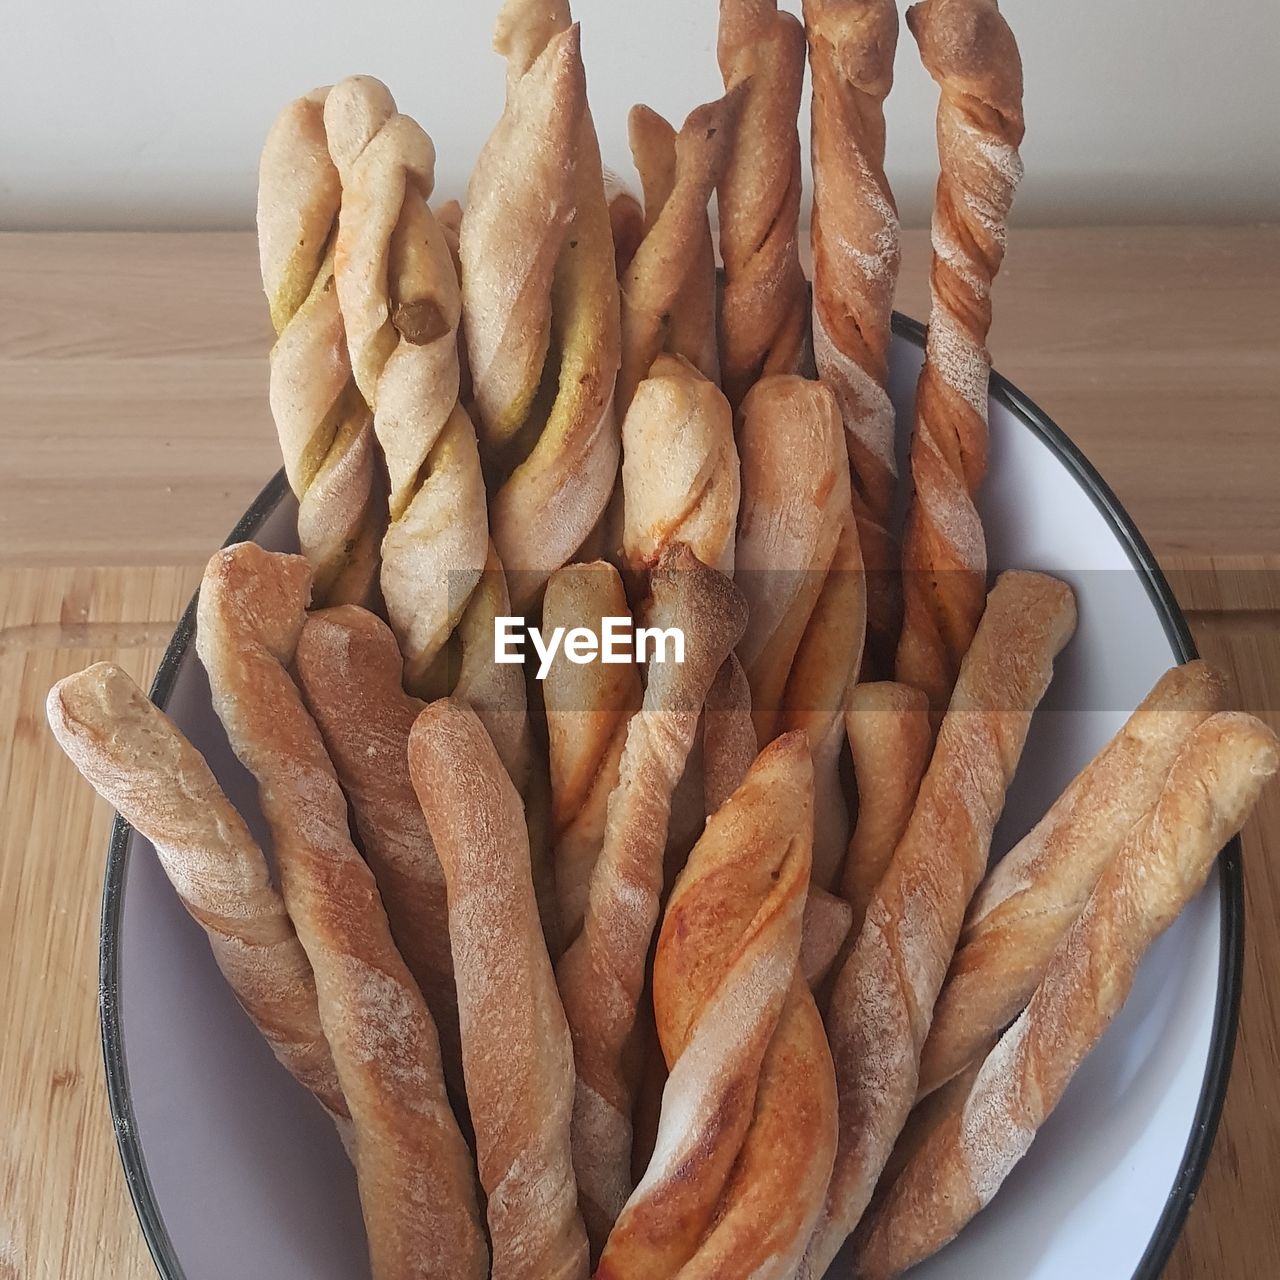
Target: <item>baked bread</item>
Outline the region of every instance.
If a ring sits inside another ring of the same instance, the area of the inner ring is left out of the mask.
[[[762,752],[733,796],[710,818],[672,892],[663,921],[654,960],[653,998],[658,1036],[669,1069],[654,1157],[611,1232],[596,1273],[597,1280],[674,1276],[692,1258],[711,1223],[753,1117],[761,1065],[796,972],[813,825],[812,771],[803,734],[783,735]]]
[[[856,945],[837,978],[826,1019],[840,1096],[840,1144],[825,1209],[806,1256],[807,1275],[820,1278],[862,1215],[915,1099],[920,1056],[934,1004],[956,945],[970,897],[985,872],[991,836],[1023,748],[1031,717],[1051,678],[1053,661],[1075,628],[1074,596],[1064,583],[1037,573],[1006,572],[997,580],[961,674],[905,832],[870,903]]]
[[[330,1046],[352,1123],[352,1146],[374,1280],[488,1276],[488,1258],[475,1192],[475,1167],[447,1098],[435,1024],[393,941],[372,872],[350,842],[347,805],[318,731],[288,673],[306,615],[311,575],[303,557],[271,554],[246,542],[215,553],[206,570],[199,593],[197,651],[209,677],[212,701],[235,753],[257,782],[260,805],[270,830],[285,904],[315,975],[321,1025]]]
[[[650,660],[642,706],[629,722],[617,786],[609,797],[603,843],[591,882],[583,929],[557,965],[560,988],[574,1042],[577,1082],[574,1118],[574,1156],[582,1209],[594,1250],[599,1250],[630,1192],[631,1128],[637,1066],[628,1057],[644,983],[647,957],[659,909],[671,798],[692,746],[706,693],[745,626],[745,604],[730,580],[701,564],[685,546],[669,547],[650,576],[649,626],[681,629],[685,638],[684,663]]]
[[[856,1274],[864,1280],[888,1280],[940,1248],[991,1200],[1062,1096],[1077,1068],[1099,1040],[1129,995],[1141,956],[1202,888],[1221,847],[1246,821],[1263,787],[1280,767],[1280,745],[1272,731],[1255,718],[1235,712],[1211,715],[1192,731],[1149,812],[1132,828],[1121,849],[1099,878],[1082,912],[1058,947],[1029,1006],[982,1064],[962,1109],[933,1131],[897,1179],[859,1242]]]
[[[266,858],[197,750],[117,665],[98,663],[55,684],[47,698],[47,717],[57,742],[86,780],[150,843],[187,911],[206,933],[217,964],[240,1003],[284,1067],[344,1126],[348,1115],[330,1049],[320,1024],[314,976],[279,893],[272,884]]]
[[[728,166],[718,189],[719,246],[724,272],[719,329],[723,388],[735,409],[761,374],[797,372],[803,364],[808,328],[806,286],[799,258],[798,225],[801,195],[801,163],[797,119],[804,75],[805,43],[803,27],[794,15],[778,9],[775,0],[721,0],[717,55],[726,91],[748,85]]]
[[[614,248],[616,272],[619,277],[625,272],[644,234],[644,212],[640,201],[617,174],[605,167],[603,173],[606,199]]]
[[[1031,831],[996,866],[976,894],[938,1002],[921,1060],[920,1093],[928,1093],[959,1071],[1021,1012],[1038,984],[1060,940],[1077,917],[1100,874],[1113,859],[1133,826],[1158,798],[1173,762],[1198,724],[1226,705],[1223,680],[1204,662],[1195,661],[1167,672],[1108,744],[1074,780]]]
[[[448,887],[449,927],[462,1029],[462,1054],[480,1178],[486,1194],[494,1276],[512,1280],[585,1280],[588,1273],[587,1240],[578,1208],[570,1145],[573,1080],[572,1047],[541,928],[534,892],[523,804],[477,715],[460,701],[442,700],[427,707],[414,723],[408,746],[409,770],[443,865]]]
[[[729,657],[718,672],[706,699],[703,724],[703,782],[705,817],[713,815],[741,784],[757,753],[756,734],[751,715],[751,698],[750,687],[739,659],[735,654]]]
[[[260,161],[257,218],[261,274],[277,339],[271,354],[269,396],[289,484],[298,500],[298,541],[313,570],[317,603],[368,603],[376,594],[385,506],[377,482],[372,416],[353,380],[334,280],[334,246],[341,195],[339,174],[330,159],[324,122],[327,87],[316,89],[286,107],[268,132]]]
[[[1018,150],[1023,134],[1021,63],[1014,38],[993,0],[927,0],[908,9],[907,19],[925,66],[940,86],[937,131],[940,167],[932,225],[931,309],[924,367],[918,384],[911,454],[914,493],[903,536],[904,615],[896,665],[897,679],[923,689],[940,717],[981,615],[986,589],[986,538],[973,500],[987,469],[987,403],[990,356],[985,344],[991,320],[990,288],[1004,256],[1009,208],[1022,170]]]
[[[804,15],[812,78],[813,268],[813,346],[818,375],[834,392],[846,432],[859,537],[868,579],[868,648],[878,671],[891,672],[901,616],[898,548],[892,532],[897,482],[894,409],[887,390],[893,302],[900,257],[898,216],[885,171],[884,102],[892,86],[899,17],[894,0],[804,0]]]
[[[828,974],[849,939],[853,915],[851,906],[842,898],[815,885],[811,887],[805,908],[799,968],[804,979],[811,988],[816,988]]]
[[[593,530],[614,489],[620,447],[612,399],[620,360],[619,307],[614,248],[598,145],[586,100],[577,26],[571,26],[567,0],[506,0],[497,22],[494,46],[509,59],[505,112],[481,151],[470,181],[461,235],[464,324],[482,445],[491,484],[490,518],[493,541],[508,573],[513,606],[523,612],[538,598],[551,572],[570,559]],[[537,393],[543,383],[557,388],[549,408]]]

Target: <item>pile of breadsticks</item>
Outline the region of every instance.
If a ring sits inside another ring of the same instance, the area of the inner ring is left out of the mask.
[[[1170,671],[1028,834],[988,873],[991,838],[1035,712],[1076,622],[1072,591],[1039,572],[1004,572],[990,588],[976,496],[986,468],[991,285],[1002,259],[1023,134],[1019,53],[994,0],[922,0],[906,19],[939,92],[930,328],[910,435],[910,479],[898,475],[887,376],[899,226],[884,168],[885,114],[899,27],[893,0],[805,0],[803,23],[768,0],[721,0],[718,56],[725,91],[674,127],[644,105],[628,121],[642,200],[603,170],[568,0],[506,0],[494,42],[506,61],[506,105],[476,163],[464,203],[432,207],[434,144],[377,80],[356,77],[297,99],[272,126],[262,157],[258,216],[262,273],[275,331],[269,397],[298,511],[299,556],[236,544],[213,556],[199,592],[197,647],[230,746],[256,781],[271,848],[260,849],[197,751],[118,669],[104,663],[60,682],[48,697],[53,732],[82,773],[151,843],[249,1017],[337,1123],[355,1166],[375,1280],[820,1278],[851,1236],[852,1273],[868,1280],[896,1275],[947,1242],[996,1192],[1126,998],[1142,953],[1200,887],[1280,761],[1275,736],[1254,718],[1224,711],[1222,682],[1199,661]],[[552,661],[541,680],[496,657],[499,618],[600,634],[619,617],[682,633],[683,661]],[[800,260],[801,146],[797,125],[807,58],[812,81],[812,304]]]

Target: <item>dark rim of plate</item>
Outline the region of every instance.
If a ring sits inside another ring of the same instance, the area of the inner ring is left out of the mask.
[[[1206,1070],[1190,1135],[1173,1185],[1133,1280],[1157,1280],[1171,1254],[1205,1171],[1224,1103],[1236,1039],[1243,963],[1244,921],[1242,852],[1237,836],[1226,846],[1219,860],[1221,891],[1221,939],[1217,1002]],[[101,1031],[109,1103],[127,1183],[151,1255],[163,1280],[185,1280],[148,1176],[129,1086],[119,1008],[120,930],[131,827],[117,814],[110,839],[102,907],[99,988]],[[990,397],[1008,409],[1057,455],[1091,498],[1120,541],[1157,610],[1176,658],[1184,663],[1198,656],[1191,633],[1155,557],[1107,484],[1069,437],[1033,402],[994,370],[990,380]],[[164,708],[194,634],[196,601],[193,597],[176,629],[149,692],[156,705]],[[282,470],[269,481],[228,536],[227,544],[253,538],[288,490]],[[925,326],[895,312],[893,333],[921,348],[924,344]]]

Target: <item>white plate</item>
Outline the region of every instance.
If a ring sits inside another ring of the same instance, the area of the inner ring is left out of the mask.
[[[185,914],[144,840],[118,820],[110,851],[103,913],[101,1001],[108,1085],[124,1166],[148,1243],[165,1280],[358,1280],[368,1275],[354,1176],[328,1120],[275,1061],[224,985],[199,930]],[[1206,890],[1147,955],[1128,1004],[996,1200],[953,1244],[915,1273],[920,1279],[1075,1280],[1158,1276],[1193,1197],[1216,1127],[1234,1043],[1242,940],[1239,848],[1232,844]],[[1009,847],[1119,725],[1168,665],[1192,656],[1191,639],[1149,552],[1111,493],[1061,432],[1016,390],[993,376],[991,409],[992,467],[981,498],[993,567],[1039,568],[1066,578],[1077,591],[1080,623],[1034,726],[993,847],[997,856]],[[192,647],[190,610],[161,666],[152,694],[205,753],[226,791],[263,836],[250,781],[227,747]],[[277,475],[232,534],[277,549],[294,549],[294,503]],[[921,354],[920,326],[899,318],[893,352],[893,390],[904,448]]]

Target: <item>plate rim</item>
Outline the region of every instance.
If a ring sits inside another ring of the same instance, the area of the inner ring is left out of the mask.
[[[1219,973],[1210,1047],[1194,1118],[1180,1165],[1157,1223],[1131,1280],[1158,1280],[1181,1232],[1207,1166],[1223,1111],[1237,1038],[1244,955],[1244,907],[1241,844],[1237,835],[1224,848],[1218,859],[1221,895]],[[114,818],[108,849],[100,917],[99,992],[100,1031],[109,1107],[128,1189],[149,1252],[162,1280],[186,1280],[152,1187],[138,1131],[128,1076],[120,1011],[120,929],[132,828],[118,813]],[[1070,437],[1034,401],[994,369],[990,372],[989,397],[1007,409],[1063,462],[1112,529],[1147,591],[1175,656],[1183,663],[1199,656],[1188,624],[1151,549],[1109,485]],[[165,651],[150,689],[151,700],[163,710],[194,635],[197,593],[188,604]],[[252,538],[289,490],[283,468],[268,481],[232,529],[223,546]],[[893,334],[923,349],[926,325],[894,311]]]

